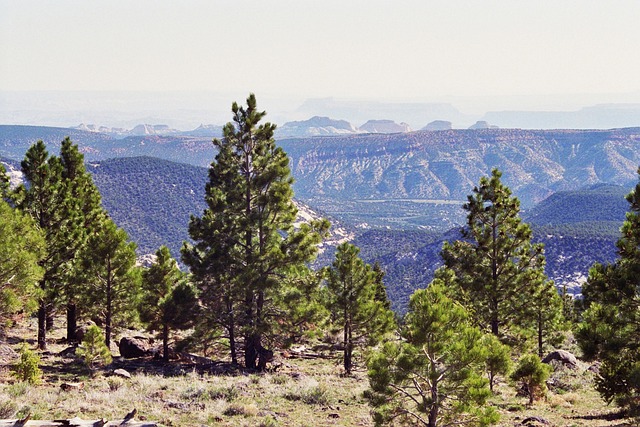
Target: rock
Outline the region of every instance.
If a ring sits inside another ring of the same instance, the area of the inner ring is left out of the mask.
[[[85,324],[77,326],[75,330],[75,340],[78,342],[82,342],[87,331],[90,327],[95,325],[95,323],[91,322]]]
[[[131,378],[131,374],[127,371],[123,369],[117,369],[113,371],[113,373],[114,375],[129,379]]]
[[[597,375],[599,374],[600,370],[601,362],[597,361],[591,365],[587,370]]]
[[[440,120],[436,120],[429,123],[424,127],[423,126],[422,130],[434,131],[438,131],[451,130],[452,128],[452,123],[449,121]]]
[[[563,350],[554,350],[547,355],[541,362],[549,364],[551,361],[556,360],[560,362],[565,365],[569,365],[571,367],[575,368],[577,365],[577,360],[575,356],[571,353],[567,351]]]
[[[77,347],[73,346],[70,346],[63,350],[58,353],[59,356],[68,358],[71,357],[71,358],[76,356],[76,351]]]
[[[540,425],[550,425],[549,421],[541,417],[537,416],[533,416],[527,418],[522,421],[521,425],[530,427],[534,427]]]
[[[149,343],[141,339],[128,337],[123,337],[119,343],[119,350],[122,357],[127,358],[136,358],[149,356],[153,354],[149,347]]]
[[[76,383],[65,382],[60,385],[60,387],[63,391],[80,390],[84,389],[84,382],[80,382]]]

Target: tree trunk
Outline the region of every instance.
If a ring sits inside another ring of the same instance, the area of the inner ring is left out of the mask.
[[[50,331],[53,330],[54,326],[54,315],[53,310],[52,310],[48,308],[46,311],[46,322],[45,320],[46,326],[46,331]]]
[[[168,344],[169,336],[169,329],[168,324],[165,323],[163,326],[163,361],[168,363],[169,359],[169,348]]]
[[[344,368],[347,375],[351,375],[352,365],[352,353],[353,347],[352,340],[351,325],[348,320],[348,316],[345,315],[344,340]]]
[[[543,328],[542,315],[540,311],[538,314],[538,344],[538,354],[541,359],[543,356]]]
[[[232,364],[236,365],[238,364],[235,337],[235,318],[233,310],[233,303],[230,297],[227,296],[227,313],[229,313],[228,318],[228,323],[227,327],[229,338],[230,352]]]
[[[432,400],[428,418],[428,427],[437,427],[437,421],[439,412],[439,408],[440,402],[438,394],[438,385],[437,381],[432,384],[431,390],[431,400]]]
[[[37,339],[38,345],[38,349],[42,350],[46,350],[47,347],[46,342],[46,322],[47,312],[46,303],[43,301],[41,301],[39,306],[38,313],[38,334]]]
[[[77,324],[77,307],[75,303],[69,302],[67,305],[67,340],[68,342],[77,340],[76,334]]]
[[[106,294],[107,298],[106,307],[105,330],[105,343],[108,349],[110,349],[111,330],[112,312],[112,286],[111,267],[111,263],[109,258],[107,264],[107,285]]]

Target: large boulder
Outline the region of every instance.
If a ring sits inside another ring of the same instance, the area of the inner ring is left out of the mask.
[[[136,358],[150,356],[153,354],[151,347],[148,341],[143,339],[130,337],[122,337],[119,343],[119,347],[120,355],[125,358]]]
[[[563,365],[567,365],[574,368],[577,367],[577,360],[575,356],[571,353],[567,351],[563,350],[554,350],[547,355],[541,362],[548,364],[555,360],[563,364]]]

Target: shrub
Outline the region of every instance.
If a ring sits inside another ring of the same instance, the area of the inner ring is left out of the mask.
[[[105,343],[104,337],[99,327],[95,325],[91,325],[88,329],[83,339],[80,347],[76,350],[76,354],[84,359],[85,364],[91,369],[93,370],[96,364],[100,364],[107,365],[111,363],[112,357],[110,352]]]
[[[533,354],[528,354],[521,358],[516,369],[511,376],[512,380],[522,383],[525,392],[529,398],[529,404],[533,404],[535,400],[543,396],[546,392],[546,382],[551,372],[551,367],[542,363],[539,357]]]
[[[14,366],[13,369],[13,374],[18,380],[32,384],[36,384],[40,382],[42,373],[38,366],[40,362],[40,357],[32,351],[24,343],[20,350],[20,358]]]

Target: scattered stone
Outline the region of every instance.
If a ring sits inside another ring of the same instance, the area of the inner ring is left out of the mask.
[[[113,371],[113,373],[115,376],[119,376],[125,378],[131,379],[131,374],[127,371],[123,369],[117,369]]]
[[[340,417],[341,416],[337,413],[332,413],[328,414],[328,417],[334,419],[339,419]]]
[[[599,361],[597,361],[591,365],[587,370],[597,375],[599,374],[600,370],[601,362]]]
[[[119,343],[119,350],[122,357],[127,358],[136,358],[150,356],[152,355],[148,342],[143,341],[142,339],[127,337],[123,337]]]
[[[84,382],[72,383],[68,383],[64,382],[66,383],[61,383],[60,387],[63,391],[80,390],[84,389]]]
[[[567,365],[573,368],[577,367],[577,360],[575,356],[571,353],[567,351],[563,350],[554,350],[547,355],[541,362],[548,364],[555,360],[560,362],[565,365]]]
[[[76,347],[74,346],[70,346],[63,350],[58,353],[59,356],[67,358],[71,358],[76,356]]]
[[[530,427],[534,427],[538,425],[550,425],[549,421],[541,417],[537,416],[533,416],[527,418],[522,421],[521,425]]]

